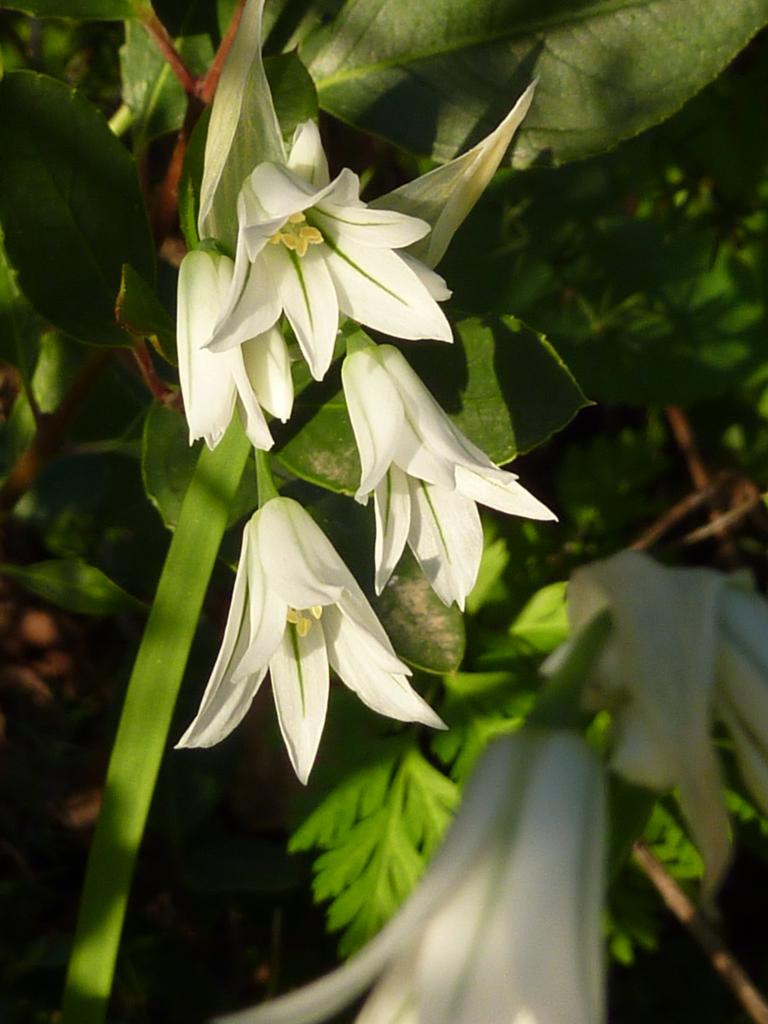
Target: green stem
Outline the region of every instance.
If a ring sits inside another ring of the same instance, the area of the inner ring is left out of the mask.
[[[267,452],[258,450],[255,453],[259,507],[263,507],[268,501],[279,496],[279,492],[274,482],[271,467],[270,458]]]
[[[61,1024],[101,1024],[105,1016],[132,876],[172,718],[172,714],[208,584],[230,509],[251,446],[235,421],[214,453],[203,449],[185,497],[129,684],[109,765],[102,806],[91,847],[72,954],[67,975]]]
[[[544,684],[532,713],[527,721],[529,725],[549,729],[580,729],[583,723],[582,698],[585,683],[589,672],[611,628],[611,616],[606,610],[597,614],[577,635],[564,661]]]

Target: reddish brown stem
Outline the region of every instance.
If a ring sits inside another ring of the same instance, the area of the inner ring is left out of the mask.
[[[132,351],[135,361],[138,366],[141,376],[153,397],[165,405],[176,406],[178,402],[178,395],[176,391],[168,387],[156,372],[149,352],[145,342],[137,341]]]
[[[746,1013],[755,1024],[768,1024],[768,1005],[743,968],[727,948],[720,937],[650,850],[644,842],[640,841],[634,844],[633,855],[635,862],[645,874],[656,889],[667,907],[703,949],[713,967],[733,993]]]
[[[63,445],[67,430],[78,409],[110,355],[110,351],[102,350],[94,353],[82,368],[54,413],[40,414],[35,435],[31,443],[21,454],[13,465],[0,490],[0,511],[9,512],[22,496],[34,483],[44,467]]]
[[[226,33],[219,46],[211,66],[206,74],[198,84],[198,94],[203,103],[207,104],[211,102],[215,93],[224,63],[233,42],[240,23],[245,3],[245,0],[240,0],[234,12]]]
[[[185,91],[190,95],[196,95],[198,86],[197,80],[188,69],[165,27],[154,12],[150,9],[142,15],[142,24],[155,42],[166,61],[178,79]]]

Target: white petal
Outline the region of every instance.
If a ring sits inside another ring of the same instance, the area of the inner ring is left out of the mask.
[[[317,124],[311,119],[298,125],[295,129],[288,161],[288,167],[297,174],[308,181],[316,188],[321,188],[328,184],[330,180],[327,162]]]
[[[391,653],[380,645],[370,633],[345,616],[337,607],[326,609],[322,619],[330,664],[345,684],[372,710],[400,721],[417,722],[436,728],[445,728],[444,723],[412,687],[406,677],[407,668]]]
[[[288,349],[281,331],[275,326],[263,334],[242,344],[242,354],[246,372],[259,404],[283,422],[287,421],[291,414],[293,403],[293,386]]]
[[[372,347],[351,352],[344,360],[341,373],[345,398],[361,462],[361,480],[355,498],[363,503],[385,474],[393,458],[399,434],[403,427],[405,414],[398,390],[376,356],[376,348]]]
[[[377,595],[382,592],[401,557],[410,531],[411,511],[411,500],[407,477],[397,466],[392,466],[377,486],[374,493],[374,503],[376,527],[375,552],[375,588]]]
[[[293,767],[300,781],[306,784],[316,756],[326,717],[329,687],[329,668],[321,623],[315,623],[306,636],[300,637],[295,626],[287,626],[280,645],[270,660],[270,672],[275,703],[280,727]]]
[[[355,1020],[355,1024],[421,1024],[415,987],[416,963],[414,952],[399,955],[385,972],[366,1000],[363,1007]]]
[[[496,827],[451,895],[428,922],[420,948],[415,988],[419,996],[419,1024],[483,1024],[491,1022],[598,1024],[604,1017],[601,917],[606,828],[602,773],[591,752],[575,734],[554,733],[509,737],[520,748],[519,770],[508,778],[506,792],[498,795]]]
[[[682,810],[706,864],[705,887],[710,893],[720,879],[729,858],[729,832],[718,765],[710,743],[714,682],[717,600],[725,577],[704,570],[667,570],[642,553],[629,550],[574,572],[568,588],[569,614],[576,629],[584,623],[586,611],[593,614],[602,607],[610,608],[612,621],[611,642],[592,673],[591,685],[604,688],[610,705],[621,701],[617,716],[618,738],[612,764],[630,780],[643,784],[644,778],[658,777],[677,782]],[[645,748],[649,755],[646,763],[639,756]]]
[[[494,131],[465,154],[377,199],[373,205],[386,209],[395,209],[424,219],[432,225],[432,234],[412,248],[412,254],[430,266],[435,266],[443,256],[455,232],[469,213],[492,178],[532,102],[535,83],[532,83],[520,97],[508,115]]]
[[[279,301],[294,332],[314,379],[322,380],[332,360],[339,319],[336,293],[322,253],[312,246],[302,258],[282,245],[270,247],[261,257],[268,262],[270,276],[276,289]]]
[[[409,245],[429,232],[430,226],[425,221],[393,211],[378,210],[365,206],[345,206],[336,204],[325,199],[316,204],[312,215],[313,223],[343,250],[350,244],[392,249],[402,248]]]
[[[251,519],[246,529],[250,533],[251,541],[244,555],[248,580],[248,604],[247,608],[249,640],[245,651],[239,661],[232,659],[232,678],[235,685],[245,676],[263,670],[281,641],[286,626],[287,602],[273,592],[261,562],[258,541],[258,512]]]
[[[453,464],[471,465],[496,469],[489,458],[456,428],[400,351],[392,345],[380,345],[377,351],[379,359],[395,383],[400,393],[410,421],[416,434],[425,446],[437,457]],[[408,470],[415,475],[421,475],[412,469]]]
[[[275,324],[281,313],[281,306],[272,280],[269,275],[267,263],[263,253],[254,263],[249,266],[243,287],[229,314],[219,322],[207,346],[211,352],[225,351],[265,332]]]
[[[185,412],[190,434],[190,443],[200,437],[204,438],[209,448],[214,448],[225,432],[231,419],[235,400],[235,385],[231,370],[231,363],[226,354],[214,354],[202,348],[209,336],[226,296],[232,274],[232,261],[226,257],[196,250],[185,255],[179,274],[177,327],[179,374]]]
[[[334,192],[339,186],[339,177],[332,182],[318,187],[283,165],[268,162],[258,164],[252,172],[244,186],[244,191],[250,192],[257,201],[256,210],[263,210],[268,219],[284,218],[312,207],[324,197]],[[346,181],[346,176],[341,183],[343,188]],[[256,226],[257,220],[254,225],[249,220],[249,226]]]
[[[251,673],[234,685],[233,672],[251,643],[251,624],[248,607],[250,599],[248,573],[248,562],[252,541],[250,530],[246,525],[243,536],[240,559],[231,602],[221,647],[203,696],[197,715],[176,745],[178,747],[208,747],[224,739],[241,721],[248,709],[266,673],[266,660],[253,663]]]
[[[274,443],[266,421],[247,373],[244,361],[242,346],[221,354],[224,358],[229,358],[232,364],[232,374],[237,390],[243,416],[246,435],[257,450],[270,450]],[[214,359],[217,353],[212,353]]]
[[[763,596],[729,581],[723,592],[721,603],[721,620],[727,635],[742,654],[751,663],[753,670],[768,682],[768,604]]]
[[[262,62],[261,49],[263,0],[249,0],[244,9],[240,24],[224,64],[214,99],[207,133],[200,200],[199,233],[201,238],[214,237],[228,245],[234,245],[234,225],[232,215],[239,190],[246,176],[259,160],[285,161],[285,152],[280,129]]]
[[[455,474],[456,488],[459,492],[479,503],[506,513],[538,520],[553,520],[557,517],[543,504],[518,483],[515,475],[497,468],[480,470],[463,466],[457,466]]]
[[[456,493],[409,478],[411,501],[411,525],[408,542],[431,586],[444,603],[451,604],[454,600],[463,611],[466,597],[474,585],[482,556],[483,538],[479,514],[474,502]]]
[[[754,733],[743,719],[739,718],[727,701],[720,701],[719,706],[719,714],[731,734],[734,744],[734,749],[740,772],[750,792],[756,801],[763,814],[768,814],[768,749],[758,741]]]
[[[407,264],[411,268],[434,299],[439,302],[448,300],[453,295],[452,290],[448,288],[445,279],[440,275],[409,253],[405,252],[400,254]]]
[[[327,238],[328,249],[327,263],[337,292],[340,309],[357,322],[396,337],[407,339],[431,338],[448,342],[453,340],[450,326],[444,314],[415,273],[398,254],[390,250],[372,248],[345,240],[343,250]]]
[[[765,666],[754,661],[750,650],[736,642],[730,632],[721,635],[717,658],[717,681],[718,699],[723,698],[738,716],[755,734],[761,744],[768,747],[768,676]],[[760,644],[763,638],[755,635],[754,642]],[[766,623],[762,623],[762,628],[766,629]]]
[[[293,608],[303,609],[318,605],[323,606],[338,602],[344,590],[350,586],[357,587],[356,582],[331,543],[309,514],[293,499],[278,497],[267,502],[256,515],[259,555],[271,589],[278,594]]]

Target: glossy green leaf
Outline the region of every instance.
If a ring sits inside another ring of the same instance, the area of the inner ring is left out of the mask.
[[[154,249],[133,161],[100,114],[86,99],[51,78],[24,71],[7,73],[0,83],[0,215],[7,252],[25,295],[40,314],[71,335],[96,344],[129,344],[129,337],[116,325],[114,309],[123,263],[130,263],[146,280],[154,279]]]
[[[72,612],[89,615],[106,615],[147,609],[144,604],[130,595],[106,576],[102,571],[78,558],[45,561],[24,566],[4,563],[0,564],[0,575],[10,578],[27,590],[53,604]]]
[[[458,669],[464,657],[466,638],[463,615],[455,605],[447,607],[435,594],[410,551],[406,550],[393,576],[374,606],[398,654],[416,668],[426,672],[442,674]]]
[[[540,78],[534,105],[515,141],[513,161],[519,168],[537,160],[560,163],[604,150],[668,117],[719,73],[768,19],[768,0],[731,0],[717,5],[701,0],[467,0],[439,0],[424,6],[408,0],[347,0],[339,16],[317,37],[308,41],[305,55],[318,87],[321,105],[339,118],[384,136],[416,152],[447,160],[494,128],[533,77]]]
[[[522,452],[528,451],[566,425],[587,402],[571,374],[547,340],[512,317],[466,319],[455,326],[456,341],[451,347],[422,341],[405,348],[407,358],[457,425],[498,464],[506,463]],[[360,470],[357,452],[342,393],[338,389],[338,378],[331,375],[320,385],[309,387],[299,400],[287,432],[290,439],[281,447],[278,458],[292,473],[336,492],[353,493],[358,483]]]
[[[1,7],[23,11],[34,16],[64,18],[76,20],[120,20],[138,17],[143,9],[150,7],[148,0],[7,0]]]
[[[176,366],[176,348],[175,327],[170,315],[157,297],[149,284],[129,265],[124,265],[115,310],[116,320],[129,334],[149,340],[160,354],[169,362]]]
[[[281,130],[286,141],[290,142],[297,125],[307,120],[316,119],[318,112],[318,101],[314,83],[306,68],[295,52],[265,58],[264,68],[272,95]]]
[[[0,359],[16,367],[25,381],[29,382],[37,356],[40,325],[33,311],[22,295],[17,283],[17,275],[9,263],[0,234]]]
[[[177,131],[182,127],[187,108],[187,97],[181,84],[155,43],[141,24],[129,21],[126,25],[125,43],[120,51],[120,61],[124,100],[133,115],[133,135],[136,150],[142,150],[154,138],[167,133]],[[196,75],[204,72],[213,60],[213,47],[208,33],[182,35],[175,40],[176,47],[189,70]]]
[[[209,106],[203,113],[192,131],[185,154],[183,167],[179,185],[179,221],[188,249],[194,249],[200,241],[197,228],[199,205],[207,131],[211,108]]]

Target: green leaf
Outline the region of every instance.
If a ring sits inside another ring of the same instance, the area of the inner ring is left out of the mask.
[[[118,324],[130,334],[140,338],[147,338],[159,353],[171,364],[177,365],[175,327],[170,315],[155,294],[151,286],[127,263],[122,269],[121,282],[115,308],[115,314]]]
[[[407,357],[437,399],[461,429],[499,465],[511,461],[518,453],[528,451],[566,425],[580,408],[588,404],[576,382],[549,342],[513,317],[473,318],[455,324],[455,341],[452,347],[423,341],[406,348]],[[302,478],[336,492],[353,494],[361,476],[358,455],[342,392],[338,391],[338,377],[331,373],[322,384],[308,387],[297,404],[287,432],[289,438],[280,449],[278,458],[289,471]]]
[[[130,595],[106,576],[102,571],[78,558],[58,559],[21,566],[0,562],[0,574],[12,579],[25,589],[57,606],[76,613],[91,615],[107,615],[135,611],[147,611],[145,604]]]
[[[447,607],[435,594],[410,551],[406,549],[390,581],[379,598],[374,602],[374,606],[398,654],[414,667],[430,673],[441,674],[457,670],[464,657],[466,638],[463,616],[455,605]]]
[[[142,443],[142,476],[147,496],[158,511],[166,527],[173,529],[177,524],[184,496],[198,459],[198,453],[189,443],[188,429],[183,416],[159,403],[155,403],[149,409],[145,422]]]
[[[152,139],[164,134],[177,131],[182,127],[187,109],[187,97],[181,84],[155,43],[141,24],[129,21],[126,25],[125,43],[120,50],[120,63],[123,86],[123,99],[133,114],[133,136],[136,150],[141,152]],[[203,73],[213,60],[213,48],[209,35],[204,32],[191,35],[180,35],[174,43],[185,64],[194,75]],[[190,4],[190,12],[201,5]]]
[[[289,847],[293,852],[318,847],[325,850],[315,861],[314,895],[317,901],[329,899],[328,924],[330,931],[345,930],[340,945],[340,955],[347,955],[361,946],[381,928],[412,890],[438,844],[458,802],[457,787],[413,748],[386,756],[345,779],[308,818],[293,836]]]
[[[33,16],[64,18],[76,20],[120,20],[133,18],[139,16],[140,8],[150,6],[138,0],[6,0],[1,7],[23,11]]]
[[[347,0],[337,18],[306,45],[304,54],[318,88],[321,106],[342,119],[412,150],[446,161],[496,127],[532,78],[540,78],[534,104],[515,142],[513,161],[520,168],[536,160],[559,163],[600,152],[666,118],[719,73],[768,19],[768,0],[732,0],[720,5],[701,0],[478,0],[438,0],[428,5],[416,5],[410,0]]]
[[[190,446],[188,428],[184,417],[177,412],[159,403],[154,403],[147,413],[142,440],[142,477],[147,497],[157,509],[166,527],[173,530],[177,524],[183,501],[199,457],[200,445]],[[230,508],[228,526],[232,524],[257,506],[255,473],[244,473]]]
[[[33,311],[22,295],[17,284],[17,275],[9,264],[0,233],[0,359],[16,367],[25,382],[29,382],[37,357],[40,325]]]
[[[566,601],[566,582],[557,582],[546,586],[537,591],[525,605],[510,627],[509,634],[520,642],[522,650],[532,653],[547,654],[568,637],[569,629]]]
[[[86,99],[51,78],[23,71],[7,73],[0,83],[0,217],[8,256],[19,276],[19,285],[39,314],[75,337],[97,344],[127,345],[130,339],[115,323],[114,307],[124,263],[130,263],[146,280],[154,280],[154,249],[133,161],[98,111]]]
[[[193,250],[200,241],[197,228],[200,196],[206,140],[211,109],[209,106],[203,113],[192,131],[184,158],[184,163],[179,185],[179,221],[188,249]]]
[[[292,52],[264,59],[264,68],[272,95],[278,120],[285,140],[289,143],[298,124],[311,119],[318,119],[318,101],[314,83],[306,68],[296,53]]]

